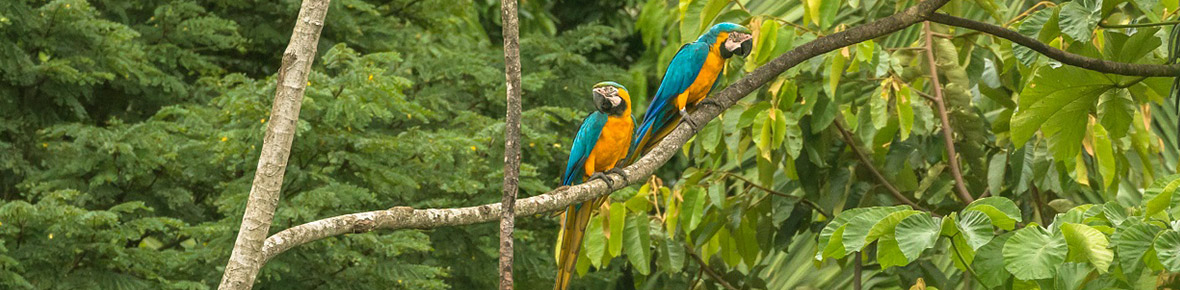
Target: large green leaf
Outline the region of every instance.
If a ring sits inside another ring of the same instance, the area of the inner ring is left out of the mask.
[[[1093,140],[1094,153],[1098,167],[1100,176],[1102,177],[1103,189],[1109,188],[1116,177],[1116,165],[1112,139],[1102,124],[1098,123],[1093,125],[1091,132]],[[1079,164],[1075,166],[1085,166],[1085,164]]]
[[[896,226],[895,231],[895,238],[899,248],[909,263],[918,259],[923,251],[932,247],[939,237],[940,229],[940,223],[939,219],[931,217],[929,213],[922,213],[910,215],[901,220]]]
[[[1024,19],[1016,30],[1022,34],[1043,41],[1055,36],[1058,32],[1055,23],[1057,22],[1052,9],[1041,9],[1034,12]],[[1019,62],[1027,66],[1032,66],[1041,54],[1023,46],[1013,44],[1012,50],[1015,57]]]
[[[681,42],[686,43],[693,41],[702,33],[701,14],[704,10],[705,6],[709,0],[680,0],[678,7],[680,24],[679,26]]]
[[[1159,262],[1163,265],[1165,269],[1171,272],[1180,272],[1180,232],[1173,230],[1166,230],[1156,238],[1153,245],[1157,255]]]
[[[910,210],[906,209],[900,209],[896,211],[880,210],[886,208],[876,208],[877,210],[869,211],[856,216],[847,223],[845,231],[843,235],[843,244],[846,252],[856,252],[861,250],[869,241],[867,241],[873,229],[880,223],[885,223],[895,225]],[[901,218],[895,218],[889,222],[885,222],[886,219],[896,213],[902,214]],[[891,229],[891,226],[883,226]]]
[[[585,230],[585,237],[583,245],[583,250],[585,250],[587,256],[594,267],[600,268],[603,257],[606,252],[606,239],[603,233],[603,220],[602,215],[594,215],[589,222]]]
[[[707,2],[701,11],[699,23],[700,23],[698,31],[706,31],[706,30],[717,16],[731,1],[725,0],[707,0]]]
[[[1102,93],[1114,87],[1114,82],[1099,73],[1069,66],[1062,66],[1057,68],[1041,67],[1021,93],[1017,110],[1011,121],[1011,139],[1019,148],[1039,129],[1050,141],[1050,146],[1056,158],[1060,160],[1067,160],[1074,157],[1079,151],[1086,127],[1078,125],[1088,122],[1088,115],[1093,108],[1095,102]]]
[[[626,216],[626,207],[621,203],[616,202],[610,204],[609,217],[610,237],[608,243],[608,250],[611,257],[618,257],[622,252],[623,241]]]
[[[976,250],[988,243],[994,236],[994,230],[992,227],[992,222],[988,215],[980,211],[974,210],[965,210],[956,224],[956,226],[966,242],[970,246],[972,250]]]
[[[1152,249],[1152,243],[1155,236],[1161,229],[1151,224],[1129,220],[1115,230],[1117,231],[1112,235],[1111,241],[1114,245],[1120,265],[1124,272],[1134,272],[1133,269],[1140,269],[1144,266],[1141,262],[1145,253]]]
[[[1101,19],[1101,0],[1076,0],[1064,4],[1060,7],[1059,18],[1062,33],[1068,35],[1073,39],[1080,42],[1088,42],[1092,39],[1092,34]]]
[[[821,260],[826,257],[839,258],[845,256],[844,237],[845,229],[849,222],[861,215],[866,214],[871,214],[882,218],[893,212],[907,210],[911,209],[907,206],[896,206],[892,207],[879,207],[857,208],[851,209],[841,212],[821,230],[818,239],[818,250],[814,259]],[[863,226],[864,234],[860,236],[859,241],[863,246],[863,239],[872,225]]]
[[[1098,105],[1097,114],[1101,124],[1109,133],[1111,139],[1119,139],[1125,136],[1130,128],[1134,113],[1136,109],[1128,89],[1114,89],[1102,94],[1099,100]]]
[[[1158,179],[1144,192],[1142,200],[1145,204],[1145,216],[1152,216],[1171,207],[1176,202],[1173,200],[1179,197],[1176,193],[1177,189],[1180,189],[1180,174],[1177,174]]]
[[[648,217],[644,214],[638,214],[634,215],[628,215],[624,231],[624,246],[623,251],[632,265],[639,272],[646,275],[650,272],[651,250],[650,233],[648,230]]]
[[[1005,268],[1018,279],[1025,280],[1031,280],[1052,278],[1056,273],[1057,267],[1064,262],[1068,251],[1064,238],[1050,235],[1045,229],[1038,226],[1029,226],[1017,231],[1005,244],[1002,251],[1004,259]]]
[[[1010,230],[1014,229],[1015,223],[1022,221],[1021,213],[1019,209],[1013,201],[1007,198],[1001,197],[988,197],[974,201],[964,209],[967,210],[976,210],[985,213],[996,227],[1005,230]]]
[[[866,243],[870,243],[885,235],[895,232],[895,227],[905,218],[922,212],[914,210],[905,210],[891,213],[883,219],[881,219],[872,226],[864,240]],[[857,220],[852,221],[856,222]]]
[[[1002,251],[1005,244],[1013,234],[1013,232],[1009,232],[998,236],[979,249],[976,254],[976,258],[973,262],[972,266],[978,275],[978,279],[987,287],[993,289],[1003,284],[1011,275],[1005,268],[1003,255]]]
[[[1114,252],[1108,248],[1109,244],[1108,238],[1103,234],[1097,230],[1087,225],[1074,223],[1066,223],[1062,225],[1061,230],[1069,249],[1069,254],[1067,259],[1072,262],[1089,262],[1102,273],[1106,273],[1114,257]]]
[[[693,186],[687,186],[682,192],[684,199],[681,205],[680,225],[684,230],[685,233],[690,233],[700,224],[704,211],[705,203],[707,199],[705,190],[699,187]]]
[[[1008,164],[1007,163],[1009,159],[1006,153],[1001,152],[992,156],[988,169],[987,176],[988,174],[988,190],[993,193],[998,193],[1003,190],[1004,180],[1006,169]],[[994,217],[992,221],[995,221]],[[1005,230],[1011,230],[1010,228]]]
[[[1133,34],[1128,36],[1120,31],[1112,30],[1106,30],[1104,35],[1106,43],[1103,47],[1105,55],[1112,57],[1114,61],[1132,63],[1141,62],[1139,60],[1150,53],[1162,44],[1161,39],[1155,35],[1159,31],[1159,27],[1145,27],[1136,29]],[[1118,2],[1113,0],[1106,0],[1105,3]]]
[[[896,94],[896,109],[899,123],[898,125],[900,132],[900,140],[904,141],[908,139],[913,128],[914,120],[914,109],[911,100],[914,96],[911,89],[907,86],[903,86]]]
[[[895,239],[894,233],[891,232],[881,236],[877,243],[876,254],[877,252],[877,261],[883,270],[895,266],[903,266],[909,263],[910,261],[904,254],[899,247],[899,243]]]

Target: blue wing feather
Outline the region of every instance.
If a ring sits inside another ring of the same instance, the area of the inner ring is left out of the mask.
[[[607,121],[607,117],[605,113],[596,111],[590,114],[583,122],[574,140],[570,150],[569,160],[565,172],[562,176],[562,185],[573,185],[577,183],[581,183],[585,173],[584,165],[596,144]]]
[[[676,97],[688,89],[696,79],[708,55],[710,47],[707,43],[699,42],[694,42],[682,46],[670,63],[661,84],[643,116],[643,122],[636,131],[630,150],[633,154],[639,154],[643,148],[638,148],[648,134],[652,134],[666,125],[676,111],[674,107],[674,101]]]

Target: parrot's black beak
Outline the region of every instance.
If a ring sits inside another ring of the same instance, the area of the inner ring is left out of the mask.
[[[611,102],[608,100],[606,96],[596,91],[593,94],[593,99],[594,105],[598,111],[607,112],[613,107]]]
[[[737,49],[734,53],[743,57],[747,56],[751,53],[752,49],[752,39],[749,39],[742,42],[740,48]]]

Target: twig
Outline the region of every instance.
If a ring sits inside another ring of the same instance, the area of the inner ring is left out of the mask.
[[[780,23],[785,24],[804,31],[810,33],[815,34],[818,36],[822,36],[822,34],[821,33],[814,30],[810,29],[803,25],[797,24],[787,20],[778,17],[772,16],[766,16],[775,20]]]
[[[1099,22],[1098,26],[1104,28],[1110,28],[1114,29],[1121,28],[1136,28],[1141,27],[1164,26],[1180,24],[1180,21],[1162,21],[1164,22],[1146,23],[1122,24],[1107,24],[1103,22]]]
[[[507,0],[501,2],[501,8],[503,23],[502,27],[504,43],[507,107],[505,126],[505,141],[504,174],[501,219],[500,224],[500,290],[513,290],[514,229],[515,203],[518,189],[520,162],[521,90],[521,67],[519,49],[519,28],[517,6],[517,0]]]
[[[722,173],[723,176],[737,179],[749,185],[764,191],[770,194],[793,199],[799,202],[807,205],[822,215],[828,218],[832,218],[832,215],[825,211],[813,202],[803,197],[791,195],[774,190],[758,184],[744,177],[724,171],[716,171]]]
[[[964,204],[969,204],[975,200],[971,194],[967,191],[958,160],[958,156],[954,147],[953,130],[951,126],[945,104],[932,45],[932,33],[929,22],[923,22],[923,28],[925,35],[925,46],[926,50],[925,54],[928,61],[928,65],[930,72],[931,85],[934,92],[934,102],[936,103],[942,126],[942,131],[952,175],[956,182],[955,187],[960,198]]]
[[[701,269],[703,269],[705,274],[706,274],[718,282],[722,286],[727,289],[732,290],[738,290],[727,282],[718,274],[702,260],[702,258],[695,253],[692,248],[691,248],[686,245],[685,247],[688,254],[693,257],[694,261],[698,263]]]
[[[856,144],[852,135],[842,126],[842,120],[838,117],[833,123],[843,138],[846,144],[850,147],[864,167],[868,169],[874,176],[887,190],[895,199],[916,209],[927,211],[927,210],[904,196],[874,167],[872,162],[867,156]]]

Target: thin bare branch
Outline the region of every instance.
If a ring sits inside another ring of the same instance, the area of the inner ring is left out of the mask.
[[[954,146],[953,129],[951,126],[944,99],[933,49],[933,40],[929,22],[924,22],[923,27],[925,42],[925,54],[928,64],[930,75],[932,91],[934,92],[934,102],[937,107],[942,127],[942,133],[948,157],[948,161],[955,183],[956,191],[964,204],[969,204],[975,200],[966,188],[965,183],[958,160],[958,155]]]

